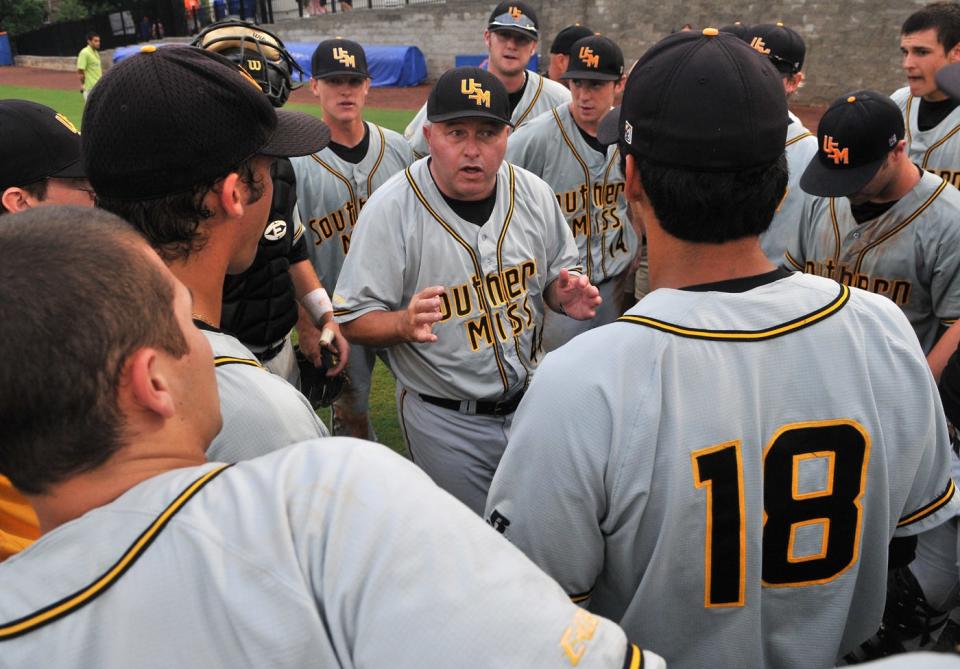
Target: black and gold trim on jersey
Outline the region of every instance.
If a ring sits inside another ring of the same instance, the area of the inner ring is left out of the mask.
[[[62,599],[21,618],[0,625],[0,642],[16,638],[31,632],[73,613],[90,603],[114,585],[142,556],[171,520],[202,488],[232,465],[223,465],[205,473],[184,489],[138,537],[116,562],[105,572],[88,585],[67,596]]]
[[[960,124],[957,124],[946,134],[926,150],[921,161],[920,166],[922,169],[927,170],[929,161],[933,152],[949,140],[960,131]],[[911,120],[911,112],[913,104],[914,96],[908,95],[904,116],[907,120],[906,124],[906,141],[908,149],[912,145]]]
[[[944,491],[934,500],[928,504],[902,518],[897,524],[898,528],[905,527],[925,519],[950,502],[956,493],[956,488],[952,478],[948,483]]]
[[[758,330],[711,330],[687,327],[648,317],[636,315],[623,315],[618,321],[644,326],[686,338],[738,342],[766,340],[789,334],[819,322],[834,314],[846,305],[850,297],[849,287],[841,284],[838,296],[826,305],[814,311],[787,322]]]
[[[542,92],[544,85],[544,77],[539,76],[538,86],[530,103],[527,108],[513,124],[515,129],[520,127],[531,112],[535,106]]]
[[[264,369],[262,364],[258,361],[254,359],[242,358],[230,356],[216,356],[214,359],[215,367],[219,367],[234,364],[251,366]]]
[[[643,658],[643,654],[639,647],[627,641],[628,646],[623,665],[623,669],[643,669],[644,665]]]
[[[797,143],[808,137],[815,137],[814,133],[807,131],[787,140],[785,144],[785,148]]]
[[[803,265],[793,258],[788,249],[785,253],[785,258],[788,263],[797,270],[801,271],[805,270],[804,269]]]
[[[593,278],[592,255],[592,237],[593,227],[591,214],[593,185],[589,168],[577,150],[564,128],[558,112],[558,108],[553,108],[551,111],[562,138],[570,150],[573,156],[582,169],[587,192],[592,198],[584,203],[584,210],[586,217],[586,272],[588,277]],[[601,245],[601,253],[603,253],[603,245]]]
[[[476,252],[429,203],[416,182],[409,167],[404,170],[404,174],[414,194],[425,209],[458,244],[465,250],[470,258],[477,277],[483,277],[484,273]],[[498,243],[498,262],[500,257],[504,235],[514,208],[515,194],[515,180],[513,165],[507,164],[509,175],[509,198],[508,213],[505,219]],[[505,364],[501,357],[499,346],[495,343],[492,348],[505,395],[510,391],[510,386],[506,371]],[[485,289],[477,292],[487,325],[491,332],[495,332],[494,318]]]
[[[591,597],[593,593],[593,589],[592,589],[584,593],[568,595],[571,601],[578,604],[583,602],[587,600]]]

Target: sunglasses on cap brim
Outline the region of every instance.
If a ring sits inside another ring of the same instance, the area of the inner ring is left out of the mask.
[[[537,27],[533,20],[522,14],[518,18],[508,12],[495,17],[489,24],[489,28],[502,27],[520,28],[536,34]]]

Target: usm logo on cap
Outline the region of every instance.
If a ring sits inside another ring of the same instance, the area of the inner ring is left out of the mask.
[[[599,54],[595,54],[589,46],[583,46],[579,52],[579,58],[588,68],[599,68]]]
[[[350,54],[347,50],[341,47],[337,47],[333,49],[333,58],[344,66],[354,68],[356,67],[356,63],[355,56]]]
[[[508,13],[515,19],[520,19],[523,15],[522,10],[516,6],[512,6],[508,9]]]
[[[490,91],[484,91],[480,83],[476,82],[473,78],[461,80],[461,92],[465,95],[479,106],[485,106],[489,108],[491,104],[491,96]]]
[[[80,134],[78,130],[75,126],[67,117],[60,113],[55,114],[55,119],[63,125],[74,134]]]
[[[840,149],[838,142],[831,136],[825,134],[823,141],[822,149],[827,156],[833,160],[835,165],[845,164],[849,164],[849,147]]]
[[[764,40],[759,36],[755,36],[752,40],[750,44],[751,48],[765,55],[770,55],[770,49],[766,47]]]

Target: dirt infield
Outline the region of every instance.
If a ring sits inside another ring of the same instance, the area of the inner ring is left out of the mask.
[[[34,68],[20,67],[0,67],[0,85],[4,85],[66,90],[75,90],[79,88],[78,78],[75,73]],[[417,110],[425,101],[431,87],[428,83],[412,87],[393,87],[371,88],[367,104],[371,107],[388,109]],[[793,112],[798,115],[807,127],[814,131],[825,109],[826,105],[799,105],[792,107]],[[308,88],[304,87],[294,92],[290,98],[291,102],[308,104],[314,101]]]

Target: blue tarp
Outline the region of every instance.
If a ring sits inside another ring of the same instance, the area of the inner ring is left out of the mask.
[[[14,64],[14,59],[12,53],[9,37],[6,32],[0,32],[0,66],[10,66]]]
[[[427,73],[425,60],[419,48],[415,46],[377,45],[363,45],[374,87],[391,86],[414,86],[425,80]],[[317,43],[296,42],[285,42],[286,48],[307,73],[311,74],[310,61]],[[139,52],[141,45],[127,46],[115,49],[113,59],[114,64]],[[176,46],[171,44],[161,44],[157,46]]]

